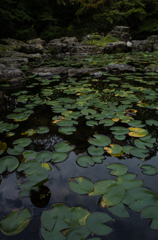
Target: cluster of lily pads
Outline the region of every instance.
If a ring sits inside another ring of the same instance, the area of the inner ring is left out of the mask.
[[[42,63],[41,66],[45,66],[90,67],[101,67],[105,65],[117,63],[132,63],[140,72],[132,73],[121,73],[113,74],[103,72],[100,79],[90,77],[62,79],[59,75],[55,75],[50,79],[42,79],[37,74],[28,76],[27,90],[21,90],[10,95],[16,101],[16,108],[0,122],[0,133],[2,137],[0,144],[0,175],[7,170],[11,172],[15,171],[19,172],[24,171],[26,181],[19,184],[19,188],[24,190],[19,194],[24,197],[30,196],[38,191],[38,187],[49,181],[49,172],[54,164],[60,164],[68,158],[69,152],[75,150],[68,141],[59,143],[53,146],[53,151],[43,150],[39,152],[34,151],[30,146],[36,136],[47,137],[55,127],[64,139],[78,138],[81,127],[86,134],[83,138],[86,146],[83,152],[77,157],[76,162],[82,168],[102,164],[108,155],[119,158],[123,156],[128,158],[133,156],[143,160],[150,156],[150,151],[157,145],[158,107],[157,100],[158,96],[157,73],[144,73],[144,67],[149,64],[155,64],[158,59],[158,52],[149,54],[145,53],[127,54],[83,56],[74,56]],[[95,183],[84,177],[71,177],[69,187],[75,194],[87,194],[91,196],[100,196],[99,202],[103,208],[107,208],[110,215],[121,217],[129,217],[128,208],[140,213],[142,219],[151,218],[152,220],[150,227],[158,230],[158,197],[156,193],[144,187],[142,180],[134,180],[136,175],[128,172],[126,164],[114,163],[108,165],[107,169],[111,169],[110,175],[118,176],[116,180],[102,180]],[[50,238],[63,239],[87,239],[100,240],[100,237],[93,237],[93,234],[103,236],[111,232],[111,228],[104,224],[113,219],[108,215],[101,212],[91,213],[87,210],[80,207],[70,208],[63,204],[54,204],[52,210],[43,212],[41,218],[41,234],[44,240],[49,240]],[[6,236],[14,235],[20,232],[27,226],[31,219],[31,213],[29,209],[25,209],[19,215],[17,209],[0,221],[0,229]],[[16,139],[16,132],[10,132],[17,128],[21,129],[22,122],[31,120],[36,122],[35,112],[42,107],[48,110],[50,126],[43,126],[27,127],[19,133],[24,137]],[[139,166],[145,175],[157,175],[158,169],[154,166],[146,164]],[[8,147],[6,136],[11,138],[13,148]],[[11,121],[19,122],[15,124]]]

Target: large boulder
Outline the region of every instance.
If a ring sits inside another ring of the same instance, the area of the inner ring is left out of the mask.
[[[27,58],[17,57],[3,57],[1,58],[0,59],[0,64],[3,64],[7,66],[12,66],[19,67],[23,65],[27,65],[28,64],[28,60]]]
[[[84,76],[85,76],[89,75],[87,76],[94,75],[97,71],[98,73],[98,69],[96,68],[81,68],[79,69],[69,69],[68,72],[68,77],[76,77],[80,78]]]
[[[20,53],[21,52],[29,54],[32,53],[30,54],[35,53],[43,53],[43,46],[40,44],[22,44],[20,49]]]
[[[79,44],[81,45],[69,46],[69,52],[73,54],[92,54],[101,53],[103,52],[103,48],[101,47],[89,45],[85,45]]]
[[[115,26],[113,30],[110,32],[109,33],[110,35],[119,39],[122,41],[127,41],[125,42],[130,41],[132,40],[130,39],[132,39],[130,34],[129,31],[129,27],[125,26]]]
[[[42,44],[40,45],[44,46],[46,45],[46,41],[39,38],[35,38],[37,39],[32,39],[27,41],[26,44]]]
[[[60,75],[64,77],[65,76],[67,76],[68,72],[68,68],[66,67],[38,67],[40,68],[35,68],[30,71],[27,72],[30,74],[38,74],[39,77],[46,78],[52,78],[54,74],[55,75]]]
[[[26,54],[21,52],[13,51],[7,51],[0,53],[1,58],[2,57],[6,57],[5,58],[7,57],[20,58],[18,57],[23,58],[28,58],[29,61],[33,61],[40,60],[42,59],[42,55],[40,53],[30,54]]]
[[[14,45],[18,44],[18,41],[14,39],[6,38],[2,38],[1,40],[0,38],[0,43],[6,45]]]
[[[2,83],[6,83],[10,84],[11,87],[19,87],[24,85],[25,83],[25,75],[20,69],[11,67],[6,67],[5,65],[1,64],[0,65],[0,82]]]
[[[132,50],[133,52],[148,51],[150,52],[153,51],[153,42],[147,39],[145,40],[133,40],[132,43]]]
[[[132,66],[127,64],[114,64],[110,65],[102,67],[102,70],[110,71],[115,72],[115,71],[126,72],[135,72],[135,67]]]
[[[104,53],[116,53],[125,52],[129,51],[129,47],[128,47],[126,42],[119,41],[117,42],[112,42],[106,45],[103,50]]]

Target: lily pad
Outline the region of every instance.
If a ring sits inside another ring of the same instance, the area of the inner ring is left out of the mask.
[[[114,170],[109,173],[112,175],[119,176],[123,175],[127,173],[128,169],[125,165],[118,163],[112,163],[114,164],[109,164],[107,167],[107,169],[111,169]]]
[[[109,211],[113,214],[120,217],[126,218],[130,217],[130,216],[124,205],[125,204],[120,203],[115,206],[108,208],[108,212]]]
[[[74,131],[75,133],[76,129],[75,127],[71,127],[67,126],[69,127],[62,127],[58,129],[59,132],[66,135],[70,135],[73,134]]]
[[[32,216],[30,210],[26,208],[22,212],[18,214],[18,209],[13,210],[9,215],[3,218],[0,222],[0,228],[3,234],[7,236],[12,236],[17,234],[21,232],[26,228],[30,221]]]
[[[146,156],[145,152],[147,152],[147,150],[139,148],[133,148],[130,150],[130,154],[131,154],[136,157],[145,158]]]
[[[151,217],[152,221],[150,225],[150,228],[156,230],[158,230],[158,206],[149,206],[145,208],[141,211],[141,219],[150,219]]]
[[[55,151],[58,152],[69,152],[75,148],[70,146],[69,145],[69,144],[65,142],[62,142],[58,144],[55,146]]]
[[[135,180],[133,179],[137,176],[135,174],[129,173],[124,174],[126,175],[120,176],[118,177],[117,180],[119,183],[123,184],[123,185],[126,190],[134,187],[141,187],[143,185],[143,181],[141,180]]]
[[[85,167],[86,168],[87,167],[87,163],[88,163],[92,166],[93,166],[95,162],[94,162],[90,156],[86,155],[81,155],[83,156],[79,156],[77,159],[77,164],[81,166],[81,167]]]
[[[75,178],[70,178],[69,186],[72,191],[78,194],[87,194],[93,191],[94,187],[93,183],[88,179],[83,177],[77,177]]]
[[[36,133],[41,134],[48,133],[49,132],[49,128],[47,127],[39,127],[36,129]]]
[[[153,126],[158,126],[158,121],[150,119],[148,120],[146,120],[146,124],[151,125],[149,126],[155,125]]]
[[[22,147],[27,147],[25,146],[31,145],[29,144],[33,141],[29,138],[21,138],[16,140],[12,143],[15,144],[17,144]]]
[[[7,156],[0,159],[0,174],[2,174],[6,169],[7,167],[9,171],[12,172],[18,167],[19,163],[18,159],[15,157],[11,156]]]
[[[52,158],[54,163],[62,162],[66,160],[68,156],[67,153],[59,152],[55,152],[53,153],[52,154]]]
[[[50,161],[52,158],[52,153],[49,151],[42,151],[37,154],[35,159],[39,162],[42,162],[44,160],[46,162]]]
[[[110,147],[112,148],[106,147],[103,149],[106,150],[110,155],[115,156],[119,156],[123,154],[122,149],[122,147],[118,145],[114,144],[110,144]]]
[[[99,156],[103,154],[104,152],[104,151],[103,147],[99,147],[91,146],[88,148],[88,153],[91,155],[95,156]]]
[[[88,140],[89,143],[96,146],[103,146],[101,147],[105,146],[108,146],[111,142],[110,138],[104,135],[98,134],[94,135],[92,135],[96,138],[93,140]]]
[[[86,221],[86,225],[87,227],[92,233],[103,236],[109,234],[112,230],[113,229],[106,225],[105,224],[105,223],[110,221],[113,219],[110,216],[104,213],[100,212],[96,212],[91,214],[87,217]]]
[[[145,165],[141,166],[141,169],[144,169],[142,172],[147,175],[152,175],[150,176],[155,175],[158,173],[158,172],[157,168],[153,166],[149,165]]]

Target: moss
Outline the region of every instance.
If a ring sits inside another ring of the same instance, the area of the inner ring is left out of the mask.
[[[113,42],[118,42],[119,40],[117,38],[113,37],[109,34],[107,36],[103,37],[102,36],[93,34],[93,37],[88,40],[82,42],[84,43],[84,44],[97,46],[100,47],[98,46],[103,47],[105,47],[108,43]]]

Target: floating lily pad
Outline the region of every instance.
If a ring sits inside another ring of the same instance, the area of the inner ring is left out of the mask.
[[[83,156],[79,156],[77,159],[77,164],[81,166],[81,167],[85,167],[86,168],[87,167],[87,163],[91,165],[92,167],[94,164],[94,162],[90,156],[86,155],[81,155]]]
[[[135,174],[129,173],[124,174],[126,175],[120,176],[118,177],[117,180],[119,183],[123,184],[123,185],[126,190],[134,187],[141,187],[143,185],[143,181],[141,180],[133,180],[136,176]]]
[[[152,221],[150,225],[150,228],[156,230],[158,230],[158,206],[149,206],[145,208],[141,211],[141,219],[150,219],[151,217]]]
[[[124,135],[114,135],[114,138],[118,140],[123,140],[127,137]]]
[[[30,129],[24,132],[20,134],[23,135],[27,135],[28,137],[33,135],[35,132],[35,130],[34,129]]]
[[[41,134],[48,133],[49,132],[49,128],[47,127],[39,127],[36,129],[36,133]]]
[[[66,135],[70,135],[73,134],[74,131],[75,133],[76,129],[75,127],[62,127],[58,129],[59,132]]]
[[[24,152],[23,151],[23,155],[25,159],[34,159],[36,156],[37,154],[38,153],[32,150],[28,150]]]
[[[131,154],[136,157],[145,158],[146,156],[145,152],[147,152],[147,150],[139,148],[133,148],[130,150],[130,154]]]
[[[53,153],[52,154],[52,158],[54,163],[62,162],[67,159],[68,156],[67,153],[61,152],[55,152]]]
[[[114,121],[110,119],[103,119],[105,120],[100,120],[99,124],[104,124],[104,126],[112,126],[114,123]]]
[[[87,121],[86,124],[88,126],[93,126],[98,125],[98,122],[96,121]]]
[[[108,146],[111,142],[110,138],[104,135],[98,134],[94,135],[92,135],[96,138],[93,140],[88,140],[89,143],[96,146],[103,146],[101,147],[105,146]]]
[[[15,144],[17,144],[21,146],[21,147],[25,147],[29,145],[31,145],[29,144],[33,141],[29,138],[21,138],[16,140],[12,143]]]
[[[7,149],[7,153],[11,155],[17,155],[21,154],[24,150],[24,148],[23,147],[19,145],[15,145],[14,149],[9,148]]]
[[[133,121],[129,121],[128,124],[129,126],[134,127],[140,128],[145,126],[146,125],[142,124],[142,121],[138,120],[131,120]]]
[[[18,159],[16,157],[10,156],[6,156],[8,157],[4,157],[0,159],[0,174],[2,174],[6,169],[7,167],[9,171],[12,172],[18,167],[19,163]]]
[[[148,131],[144,129],[140,128],[137,128],[131,127],[128,129],[132,132],[127,133],[131,136],[134,137],[143,137],[147,135],[148,133]]]
[[[149,126],[155,125],[153,126],[158,126],[158,121],[150,119],[148,120],[146,120],[146,124],[151,125]]]
[[[88,153],[91,155],[95,156],[99,156],[103,154],[104,152],[104,151],[103,147],[99,147],[91,146],[88,148]]]
[[[109,211],[113,214],[120,217],[126,218],[130,217],[130,216],[124,205],[121,203],[117,204],[116,206],[108,208],[108,212]]]
[[[3,218],[0,222],[0,228],[3,234],[7,236],[12,236],[17,234],[21,232],[26,228],[30,221],[32,216],[30,210],[26,208],[22,212],[18,214],[18,209],[13,210],[9,215]]]
[[[106,150],[110,155],[115,156],[119,156],[123,154],[122,149],[122,147],[118,145],[114,144],[110,144],[110,147],[112,148],[106,147],[103,149]]]
[[[141,149],[146,149],[144,142],[143,142],[138,139],[137,138],[134,142],[135,146]]]
[[[69,145],[69,144],[65,142],[62,142],[58,144],[55,146],[55,151],[58,152],[69,152],[75,148],[70,146]]]
[[[104,213],[100,212],[96,212],[91,214],[87,217],[86,221],[86,225],[89,230],[95,234],[103,236],[104,235],[105,235],[109,234],[112,230],[113,229],[106,225],[105,224],[105,223],[110,221],[113,219],[110,216]]]
[[[39,152],[36,156],[36,160],[40,162],[43,160],[46,162],[50,161],[52,158],[52,153],[49,151],[45,151],[47,150]]]
[[[114,170],[109,173],[112,175],[119,176],[123,175],[127,173],[128,169],[125,165],[117,163],[113,163],[115,164],[109,164],[107,167],[107,169],[111,169]]]
[[[93,191],[94,187],[93,183],[88,179],[83,177],[77,177],[75,178],[70,178],[69,186],[72,191],[79,194],[87,194]]]
[[[153,166],[149,165],[144,165],[140,167],[142,168],[140,169],[144,169],[142,172],[147,175],[156,175],[158,172],[157,168]]]

